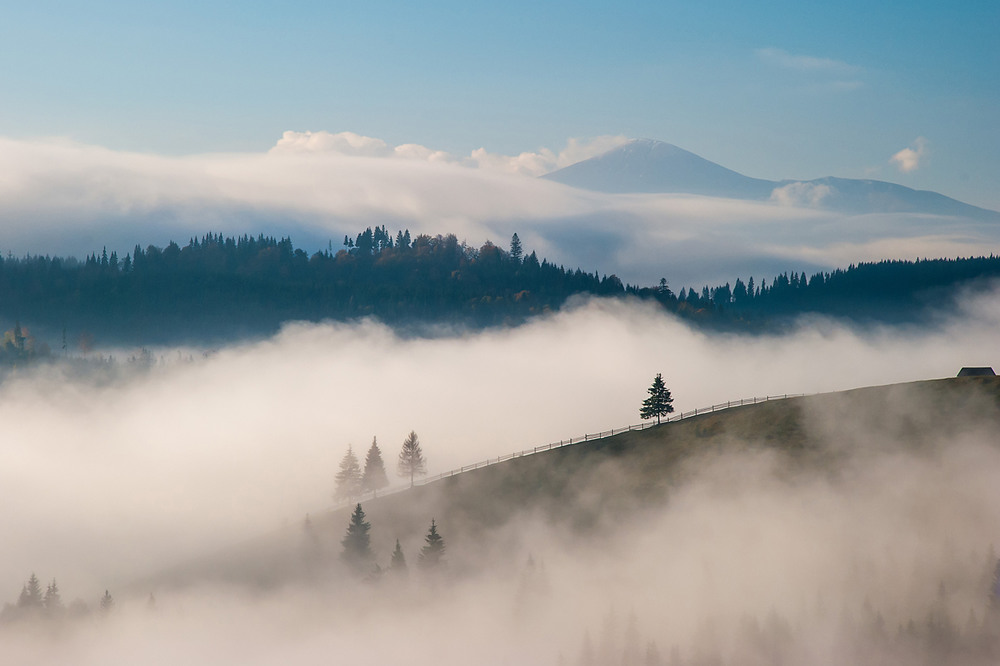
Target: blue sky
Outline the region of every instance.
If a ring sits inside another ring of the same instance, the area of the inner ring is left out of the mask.
[[[941,192],[977,205],[1000,208],[996,184],[1000,163],[1000,39],[1000,3],[909,3],[904,9],[883,3],[708,3],[635,2],[623,7],[611,3],[325,2],[41,2],[5,4],[0,33],[0,136],[16,139],[59,136],[114,149],[167,154],[267,150],[285,130],[350,131],[396,143],[416,143],[462,155],[480,147],[506,154],[562,147],[568,138],[619,135],[663,139],[749,175],[771,178],[874,177]],[[918,146],[924,145],[919,164],[905,173],[888,161],[897,151]]]

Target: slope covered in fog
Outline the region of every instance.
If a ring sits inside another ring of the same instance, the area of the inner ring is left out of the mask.
[[[597,534],[611,535],[645,515],[653,515],[670,505],[671,496],[720,459],[763,456],[788,480],[800,475],[832,479],[850,478],[865,460],[939,455],[949,443],[1000,429],[1000,377],[974,377],[945,379],[866,388],[745,405],[657,426],[514,458],[383,497],[359,498],[373,527],[373,545],[385,567],[395,538],[406,544],[417,544],[432,517],[447,530],[455,569],[470,574],[487,555],[513,561],[532,548],[528,534],[518,534],[520,524],[542,521],[551,529],[586,540]],[[188,584],[220,579],[235,583],[271,586],[298,579],[307,572],[301,565],[306,542],[326,568],[335,565],[353,503],[336,509],[311,513],[305,533],[301,521],[271,535],[141,581],[136,586]]]

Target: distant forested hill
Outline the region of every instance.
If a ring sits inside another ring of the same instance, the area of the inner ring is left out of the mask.
[[[0,347],[0,361],[45,353],[46,347],[71,349],[112,344],[141,345],[219,341],[273,334],[286,321],[346,320],[370,315],[397,327],[444,323],[476,327],[520,324],[530,317],[559,309],[574,294],[642,298],[705,327],[756,332],[779,328],[793,316],[809,312],[845,317],[855,321],[892,323],[920,321],[930,311],[952,308],[955,294],[965,285],[1000,277],[1000,258],[992,256],[949,260],[889,261],[858,265],[810,276],[792,272],[756,284],[753,278],[711,288],[683,289],[676,297],[664,281],[653,287],[626,286],[618,277],[567,269],[523,251],[515,233],[507,250],[488,242],[476,249],[453,236],[391,234],[382,226],[345,239],[343,249],[306,254],[287,238],[241,236],[236,238],[210,233],[181,245],[137,247],[123,258],[106,252],[79,259],[42,256],[0,258],[0,331],[7,330]]]
[[[445,321],[476,326],[515,324],[532,315],[557,309],[573,294],[623,296],[627,287],[615,276],[598,276],[540,261],[534,252],[524,254],[516,237],[508,250],[488,242],[477,249],[458,241],[454,235],[410,237],[408,230],[392,236],[382,226],[345,239],[344,249],[307,254],[286,238],[244,236],[235,238],[209,233],[182,246],[172,242],[165,248],[138,246],[123,258],[114,253],[93,254],[83,261],[42,256],[0,259],[0,316],[8,328],[18,321],[36,333],[43,329],[52,346],[65,329],[72,347],[81,335],[86,340],[140,344],[218,339],[274,333],[285,320],[341,319],[374,316],[393,324]]]
[[[730,317],[759,323],[765,319],[771,321],[807,313],[822,314],[864,323],[918,323],[931,312],[951,309],[963,288],[987,287],[1000,277],[1000,257],[990,256],[951,259],[887,260],[879,262],[852,264],[848,268],[808,275],[804,273],[785,273],[756,285],[752,277],[745,282],[741,279],[712,288],[706,286],[699,292],[694,289],[682,289],[679,295],[680,309],[707,309],[718,314],[727,312]]]

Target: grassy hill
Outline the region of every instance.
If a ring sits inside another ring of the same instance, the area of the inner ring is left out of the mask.
[[[379,563],[385,565],[396,539],[402,541],[412,562],[433,517],[446,539],[454,568],[473,567],[482,548],[505,548],[498,534],[515,533],[528,523],[567,534],[613,531],[617,517],[653,509],[670,501],[671,491],[711,460],[732,454],[771,456],[778,468],[838,476],[850,465],[865,465],[866,455],[890,453],[894,447],[932,456],[935,448],[966,436],[986,434],[993,442],[1000,425],[1000,377],[973,377],[944,379],[867,388],[748,405],[512,459],[363,503]],[[346,507],[310,516],[308,532],[301,523],[142,582],[139,586],[218,579],[271,586],[296,578],[311,558],[335,562],[352,507]],[[510,538],[510,557],[519,557],[525,539]]]

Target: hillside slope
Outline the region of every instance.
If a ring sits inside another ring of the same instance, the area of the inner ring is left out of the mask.
[[[621,517],[655,509],[670,501],[671,492],[712,461],[727,456],[767,457],[790,475],[802,470],[833,478],[872,456],[902,451],[931,456],[937,448],[970,436],[995,443],[1000,421],[1000,377],[972,377],[935,380],[860,389],[744,406],[513,459],[384,497],[362,502],[372,529],[372,545],[383,567],[396,539],[418,547],[433,517],[448,541],[456,570],[473,566],[484,543],[508,531],[516,531],[528,523],[569,534],[593,534],[612,529]],[[309,556],[335,563],[352,506],[312,515],[308,533],[299,522],[278,532],[136,583],[135,589],[219,579],[268,586],[282,584],[304,572]]]

